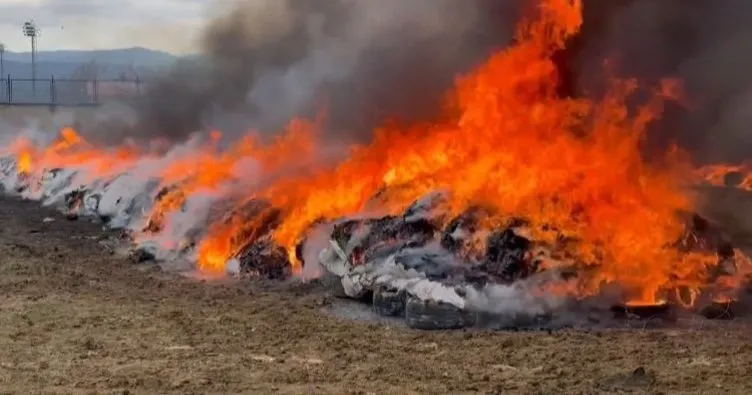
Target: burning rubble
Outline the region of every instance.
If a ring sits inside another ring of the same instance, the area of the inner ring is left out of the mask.
[[[402,213],[362,217],[345,217],[329,221],[315,221],[296,244],[294,257],[287,254],[286,249],[275,241],[274,232],[283,222],[282,212],[266,200],[246,199],[241,205],[231,201],[215,203],[203,222],[209,229],[235,223],[254,224],[240,233],[232,234],[228,242],[239,247],[228,259],[227,268],[233,271],[270,279],[285,279],[293,274],[295,262],[323,267],[329,286],[341,296],[370,302],[377,314],[405,318],[411,327],[427,329],[447,329],[474,326],[505,328],[535,327],[551,325],[553,315],[565,305],[572,311],[577,294],[572,287],[593,269],[578,265],[568,253],[567,244],[574,242],[560,235],[554,244],[537,240],[531,236],[531,222],[520,217],[489,225],[495,216],[493,207],[472,206],[452,216],[449,193],[431,193],[408,206]],[[42,199],[60,195],[59,207],[67,214],[93,217],[112,225],[112,209],[100,204],[113,198],[108,193],[113,182],[74,187],[75,174],[63,169],[51,169],[36,183],[18,183],[15,190],[36,192]],[[718,260],[705,279],[707,292],[717,292],[724,279],[735,279],[740,269],[735,265],[746,263],[715,226],[697,215],[687,215],[685,231],[674,247],[686,253],[703,253]],[[661,300],[654,303],[635,301],[613,306],[611,310],[616,318],[673,318],[672,306],[695,307],[698,295],[692,291],[682,296],[682,288],[677,285],[673,301]],[[730,319],[739,309],[729,296],[707,294],[700,314],[712,319]],[[142,201],[141,216],[133,217],[129,232],[158,233],[164,228],[157,226]],[[311,262],[302,251],[313,233],[327,231],[328,243]],[[138,199],[145,200],[142,192],[120,197],[114,201],[124,206],[123,215],[133,216]],[[143,243],[133,250],[133,259],[138,262],[155,260],[160,252]],[[145,189],[153,207],[176,187],[156,188],[152,181]],[[184,253],[201,243],[201,228],[196,233],[186,232],[184,237],[191,240],[181,247]],[[503,294],[519,305],[494,310],[495,294]],[[9,164],[4,173],[11,178],[16,170]],[[728,288],[733,294],[739,288],[732,286]]]
[[[389,126],[377,131],[371,144],[352,147],[347,157],[334,164],[321,159],[322,143],[315,138],[318,125],[294,119],[283,133],[268,141],[252,134],[223,148],[219,131],[164,150],[125,145],[115,148],[96,147],[67,127],[51,145],[38,144],[22,136],[4,150],[0,167],[4,191],[57,206],[70,217],[94,217],[113,228],[123,229],[135,243],[133,258],[135,262],[188,260],[205,276],[236,274],[281,281],[292,276],[316,277],[340,296],[369,301],[377,314],[404,318],[409,326],[428,330],[479,326],[501,328],[537,327],[573,323],[603,303],[619,318],[672,316],[676,310],[697,311],[714,318],[731,316],[710,311],[713,307],[730,307],[742,299],[752,265],[719,226],[695,214],[695,200],[690,185],[704,178],[716,183],[718,170],[692,170],[676,151],[650,161],[641,156],[640,144],[650,122],[660,116],[664,102],[676,97],[676,84],[667,82],[648,94],[652,98],[634,110],[625,103],[641,88],[633,81],[612,81],[609,94],[598,100],[562,97],[554,58],[581,26],[580,2],[568,0],[541,0],[538,18],[521,22],[515,44],[489,58],[485,64],[458,80],[445,120],[398,129]]]
[[[699,169],[698,173],[699,177],[705,180],[708,184],[716,186],[733,187],[742,189],[752,191],[752,166],[746,165],[736,165],[732,166],[726,165],[711,165]]]

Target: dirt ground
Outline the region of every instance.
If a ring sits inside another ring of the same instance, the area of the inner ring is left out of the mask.
[[[340,393],[366,394],[455,393],[498,393],[577,394],[617,392],[650,393],[743,394],[752,392],[752,346],[749,327],[699,319],[691,329],[653,330],[629,329],[592,332],[556,331],[549,333],[422,332],[382,324],[346,321],[321,312],[331,300],[314,286],[298,284],[274,285],[243,282],[205,282],[164,273],[153,267],[135,265],[105,249],[102,229],[83,220],[69,221],[35,203],[1,197],[0,210],[0,393],[19,394],[113,393],[117,394]]]

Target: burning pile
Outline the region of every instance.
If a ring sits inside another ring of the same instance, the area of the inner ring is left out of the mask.
[[[724,165],[712,165],[701,168],[697,174],[708,183],[715,186],[723,186],[734,187],[750,191],[752,191],[752,166],[746,165],[736,165],[732,166]]]
[[[165,151],[159,144],[148,148],[125,145],[115,150],[94,148],[71,129],[64,129],[59,139],[45,147],[24,137],[7,148],[2,170],[5,190],[61,206],[72,215],[95,215],[113,227],[127,228],[138,246],[156,260],[189,259],[206,275],[223,275],[229,270],[275,279],[314,272],[348,298],[371,298],[378,313],[404,316],[413,327],[446,328],[492,322],[500,326],[534,324],[575,303],[616,294],[616,300],[626,306],[676,304],[691,307],[706,297],[716,300],[735,300],[751,268],[744,256],[725,241],[720,232],[692,213],[695,201],[688,187],[697,177],[675,152],[647,163],[640,155],[640,144],[650,121],[660,116],[663,102],[675,98],[677,84],[665,81],[639,109],[628,108],[626,102],[640,88],[632,81],[611,81],[609,93],[598,101],[560,97],[555,57],[581,26],[580,1],[542,0],[537,19],[521,22],[515,44],[491,57],[475,71],[459,79],[443,120],[406,129],[379,129],[370,145],[353,147],[347,158],[332,166],[321,157],[323,143],[316,140],[316,125],[296,120],[272,142],[249,136],[221,150],[221,135],[214,131],[207,142],[199,137]]]

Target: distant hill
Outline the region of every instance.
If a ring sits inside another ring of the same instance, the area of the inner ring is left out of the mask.
[[[89,78],[85,76],[75,74],[86,62],[77,63],[73,62],[54,62],[42,61],[37,63],[37,72],[36,77],[39,79],[48,79],[52,76],[58,79],[77,78]],[[156,72],[161,68],[145,67],[134,67],[124,64],[111,64],[98,62],[99,71],[95,74],[97,79],[115,79],[120,78],[123,74],[133,79],[135,74],[142,78],[147,78]],[[31,62],[18,62],[5,60],[3,67],[3,79],[9,75],[14,79],[26,79],[32,77]]]
[[[155,67],[161,67],[169,65],[180,57],[166,52],[147,49],[140,47],[133,48],[119,49],[97,50],[88,51],[76,50],[40,51],[37,54],[37,61],[56,62],[65,62],[80,63],[94,61],[110,64],[132,64],[136,66]],[[9,51],[5,53],[5,59],[9,61],[26,62],[30,62],[30,52],[11,52]]]
[[[129,75],[135,73],[143,77],[170,66],[181,57],[164,52],[138,47],[134,48],[84,51],[75,50],[41,51],[37,53],[37,78],[48,78],[53,75],[57,78],[67,78],[87,63],[96,62],[99,69],[98,78],[117,78],[124,74]],[[31,78],[31,56],[29,52],[14,52],[6,51],[4,57],[4,77],[9,74],[14,78]]]

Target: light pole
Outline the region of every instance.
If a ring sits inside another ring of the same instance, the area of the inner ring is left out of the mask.
[[[31,50],[32,72],[32,86],[33,96],[36,97],[36,40],[39,34],[39,30],[33,20],[29,20],[24,23],[23,28],[23,32],[25,36],[30,38],[31,42]]]
[[[5,45],[1,43],[0,44],[0,80],[2,80],[3,79],[5,75],[4,70],[4,59]]]

